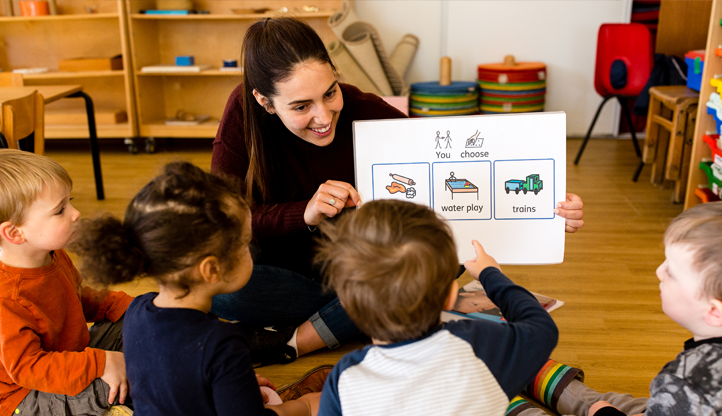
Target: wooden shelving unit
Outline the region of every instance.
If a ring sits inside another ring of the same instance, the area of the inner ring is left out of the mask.
[[[241,81],[241,72],[226,72],[218,70],[224,59],[239,59],[243,35],[249,26],[260,18],[287,15],[302,19],[311,25],[319,34],[326,44],[336,37],[326,23],[327,19],[343,6],[341,0],[323,0],[312,2],[319,10],[311,12],[303,11],[302,7],[310,2],[294,0],[249,1],[239,0],[194,0],[193,5],[195,10],[207,11],[208,14],[174,15],[147,15],[141,11],[157,8],[154,0],[135,0],[126,2],[129,25],[130,41],[136,89],[136,98],[140,136],[152,139],[156,137],[181,138],[197,137],[214,138],[229,94]],[[197,65],[211,65],[212,69],[195,73],[141,73],[141,67],[160,64],[173,65],[178,55],[193,55]],[[167,126],[164,121],[173,117],[178,110],[199,115],[211,115],[210,121],[194,126]],[[269,8],[268,12],[259,14],[251,13],[250,9]],[[285,7],[289,9],[285,14],[278,11]]]
[[[131,69],[130,51],[128,46],[126,8],[123,0],[92,1],[88,0],[57,0],[58,15],[31,17],[8,16],[8,10],[3,11],[4,16],[0,18],[0,36],[3,52],[0,56],[0,67],[5,71],[23,68],[48,68],[49,72],[24,75],[24,85],[80,84],[93,100],[96,113],[126,111],[128,122],[116,124],[97,124],[98,138],[129,138],[137,135],[137,127]],[[103,71],[58,72],[58,62],[63,59],[80,58],[107,58],[119,54],[123,56],[123,70]],[[87,122],[83,124],[46,124],[45,132],[46,138],[88,138],[88,129]],[[84,101],[79,100],[61,100],[46,106],[46,113],[66,114],[84,112]],[[14,0],[14,9],[19,10],[18,2]]]
[[[722,0],[714,0],[713,2],[706,45],[705,60],[702,77],[702,83],[694,136],[692,147],[690,171],[688,179],[685,201],[685,210],[702,202],[699,197],[695,195],[695,190],[701,185],[708,184],[707,176],[699,167],[699,162],[704,158],[711,158],[711,152],[707,144],[703,142],[702,137],[708,132],[714,132],[716,128],[714,118],[707,113],[706,103],[709,99],[711,93],[716,89],[710,85],[710,80],[716,74],[722,74],[722,58],[715,55],[715,50],[722,42]]]

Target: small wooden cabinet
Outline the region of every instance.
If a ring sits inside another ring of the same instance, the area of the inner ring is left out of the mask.
[[[685,210],[702,202],[700,198],[695,194],[695,190],[701,185],[709,184],[707,176],[699,167],[700,161],[705,158],[711,158],[711,150],[703,140],[703,136],[709,132],[714,132],[716,128],[713,116],[707,113],[706,102],[710,99],[710,94],[716,90],[709,82],[716,74],[722,74],[722,57],[715,56],[715,49],[719,48],[722,43],[722,0],[714,0],[710,17],[702,79],[694,137],[692,148],[690,169],[685,200]],[[702,25],[707,22],[698,22]]]
[[[57,15],[32,17],[10,16],[7,9],[0,18],[0,47],[4,50],[0,55],[0,67],[4,72],[22,68],[48,68],[48,72],[24,75],[24,85],[81,84],[85,92],[93,99],[96,113],[98,137],[103,138],[126,138],[136,136],[137,132],[130,53],[127,38],[126,8],[123,0],[57,0]],[[61,100],[46,106],[46,138],[88,138],[88,128],[83,99],[73,100]],[[116,55],[122,55],[123,69],[70,72],[58,71],[59,60],[78,58],[109,58]],[[126,120],[118,122],[121,118],[109,116],[125,112]],[[14,1],[15,10],[19,10],[18,2]]]
[[[133,0],[126,3],[128,19],[140,136],[148,138],[161,137],[178,138],[193,137],[214,138],[230,92],[241,82],[241,73],[220,71],[224,60],[240,59],[240,51],[243,37],[248,27],[257,20],[264,17],[276,17],[284,14],[304,20],[318,32],[325,44],[336,38],[325,21],[342,6],[341,0],[302,1],[296,0],[249,1],[225,0],[193,0],[193,9],[204,14],[172,15],[145,14],[145,10],[156,9],[157,5],[154,0]],[[174,65],[176,56],[194,56],[196,66],[209,65],[210,68],[199,72],[185,73],[162,72],[158,73],[143,73],[142,67],[154,65]],[[173,118],[180,109],[188,114],[211,116],[210,120],[197,125],[182,126],[165,124],[165,120]],[[304,11],[303,6],[312,4],[317,7],[319,11]],[[254,13],[253,9],[270,9],[264,13]]]

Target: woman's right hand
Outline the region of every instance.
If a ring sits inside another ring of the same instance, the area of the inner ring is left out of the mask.
[[[304,220],[307,225],[312,226],[317,226],[325,218],[332,218],[341,212],[344,208],[351,207],[357,207],[361,205],[361,200],[358,193],[351,184],[340,181],[329,180],[320,186],[308,203],[304,215]]]

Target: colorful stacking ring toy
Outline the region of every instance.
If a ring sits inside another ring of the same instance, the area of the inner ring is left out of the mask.
[[[512,55],[507,55],[503,63],[485,64],[478,66],[478,84],[480,88],[480,99],[479,104],[480,112],[485,114],[504,113],[513,113],[543,111],[544,107],[546,90],[546,64],[535,62],[523,62],[517,63]]]
[[[412,84],[410,88],[409,105],[409,113],[411,117],[433,117],[478,114],[479,92],[479,85],[475,82],[450,82],[450,60],[444,57],[441,64],[441,74],[439,82],[422,82]]]

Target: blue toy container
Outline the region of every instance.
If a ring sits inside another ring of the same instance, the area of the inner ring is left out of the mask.
[[[687,87],[700,92],[702,81],[702,75],[703,71],[705,50],[694,50],[696,51],[691,51],[685,54],[685,62],[687,65]]]

